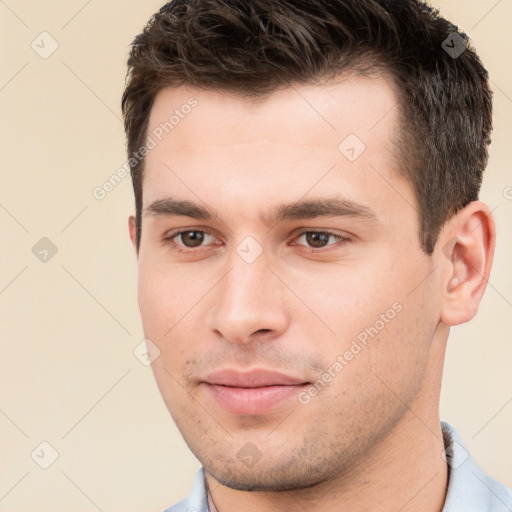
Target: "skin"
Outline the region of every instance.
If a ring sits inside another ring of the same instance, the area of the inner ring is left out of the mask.
[[[480,201],[473,202],[446,223],[431,257],[420,249],[417,204],[411,184],[399,174],[391,138],[397,131],[399,112],[395,95],[386,78],[351,75],[320,85],[300,85],[277,91],[259,103],[222,92],[166,87],[156,96],[149,122],[148,135],[192,95],[199,104],[147,154],[143,187],[144,208],[163,198],[192,201],[215,212],[211,220],[144,212],[138,255],[139,303],[145,334],[161,351],[152,366],[162,396],[185,440],[204,467],[213,498],[210,510],[229,511],[349,510],[366,511],[441,511],[448,479],[439,416],[439,396],[448,327],[468,321],[475,315],[489,274],[494,246],[494,224],[488,207]],[[200,382],[209,372],[225,368],[277,370],[312,384],[350,348],[352,341],[397,302],[402,308],[328,384],[305,405],[293,396],[265,415],[233,414],[221,408]],[[341,215],[276,221],[271,214],[277,206],[303,200],[315,201],[334,197],[354,202],[372,211],[375,218]],[[367,147],[352,163],[337,148],[348,134],[355,134]],[[246,236],[252,236],[264,251],[250,264],[235,251]],[[190,238],[177,237],[163,242],[178,229],[210,231],[200,246],[187,248]],[[250,441],[262,458],[250,467],[237,457],[238,451]],[[326,237],[326,246],[311,250],[311,235],[301,235],[301,231],[333,233],[345,238]],[[135,246],[135,222],[129,218],[129,233]]]

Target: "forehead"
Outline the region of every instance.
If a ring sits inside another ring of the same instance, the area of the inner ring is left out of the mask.
[[[187,87],[165,88],[159,91],[153,104],[148,125],[148,134],[165,137],[172,133],[172,140],[183,146],[199,142],[203,145],[227,145],[262,142],[262,134],[269,140],[288,142],[292,140],[299,144],[331,147],[350,133],[356,134],[361,140],[378,137],[379,133],[389,127],[398,113],[396,95],[387,78],[380,75],[366,76],[351,74],[328,81],[321,85],[295,85],[277,90],[263,98],[246,98],[223,91],[201,90]],[[233,128],[237,132],[234,138]]]
[[[403,180],[396,171],[393,140],[397,133],[399,111],[394,90],[384,77],[352,75],[318,85],[296,85],[276,91],[264,99],[256,101],[220,91],[201,90],[185,87],[162,89],[155,98],[149,121],[147,135],[154,140],[154,147],[146,157],[143,196],[144,205],[166,196],[203,202],[213,209],[235,215],[261,203],[260,212],[254,211],[254,218],[272,204],[297,201],[310,193],[319,196],[338,192],[345,198],[372,205],[372,202],[392,203],[391,209],[397,205],[397,180]],[[414,201],[408,189],[405,194],[409,208]]]

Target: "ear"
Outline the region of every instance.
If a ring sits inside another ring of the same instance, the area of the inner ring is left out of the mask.
[[[443,267],[442,276],[442,300],[441,321],[448,326],[452,326],[464,323],[473,318],[477,311],[488,281],[494,253],[495,241],[495,226],[491,211],[487,205],[480,201],[473,201],[451,218],[444,227],[440,236],[440,263]]]
[[[136,229],[137,231],[136,225],[135,216],[131,215],[128,219],[128,226],[130,239],[132,244],[136,251],[137,255],[138,255],[138,251],[136,245]]]

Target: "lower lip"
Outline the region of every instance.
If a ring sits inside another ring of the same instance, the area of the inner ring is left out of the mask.
[[[292,397],[296,397],[307,384],[293,385],[280,385],[251,388],[245,388],[233,387],[211,384],[206,383],[206,388],[216,401],[229,413],[243,415],[260,415],[270,412],[286,400]]]

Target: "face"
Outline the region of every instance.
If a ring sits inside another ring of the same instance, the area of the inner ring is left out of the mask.
[[[411,403],[418,414],[426,413],[432,342],[440,316],[435,262],[420,249],[416,201],[410,183],[400,176],[392,145],[400,119],[395,95],[385,78],[348,76],[344,80],[313,86],[299,86],[275,92],[264,101],[254,102],[223,93],[182,88],[164,89],[158,94],[151,113],[148,134],[156,144],[146,157],[143,196],[142,234],[139,255],[139,302],[145,334],[156,357],[152,365],[161,394],[183,437],[209,474],[229,487],[248,490],[294,489],[327,481],[362,462],[402,419]]]

